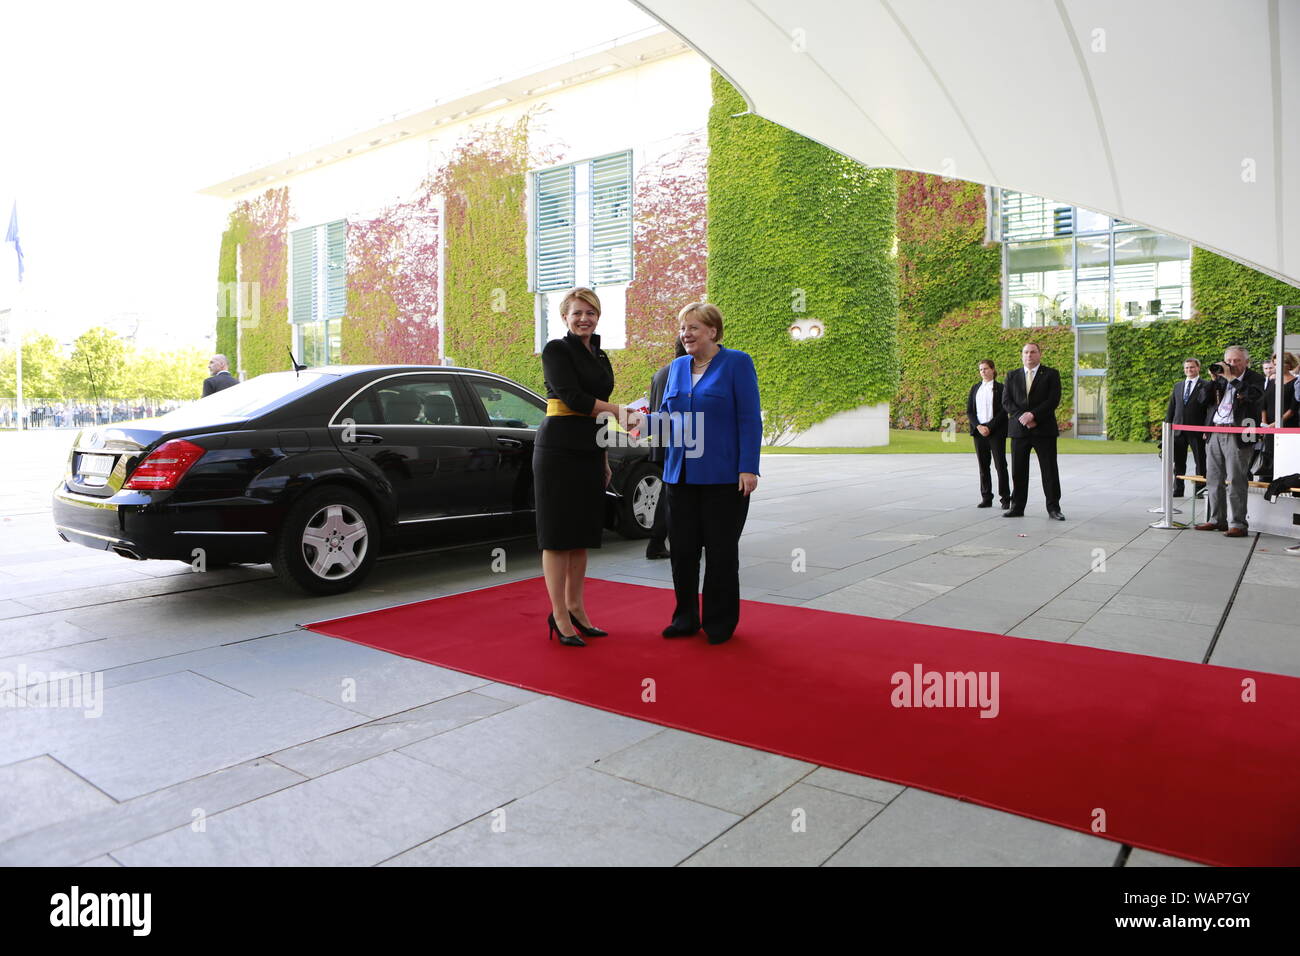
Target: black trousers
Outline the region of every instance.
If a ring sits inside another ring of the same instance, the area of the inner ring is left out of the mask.
[[[669,533],[672,542],[671,559],[676,602],[672,624],[692,631],[700,625],[710,637],[731,637],[737,625],[740,612],[738,542],[747,516],[750,498],[741,493],[735,482],[724,484],[664,484],[670,504]],[[701,550],[705,558],[701,615],[700,565]]]
[[[1034,435],[1029,437],[1015,437],[1011,439],[1012,449],[1012,476],[1013,480],[1012,509],[1023,511],[1026,505],[1028,494],[1031,449],[1036,454],[1048,512],[1060,509],[1061,490],[1057,462],[1057,435],[1039,436]]]
[[[990,460],[996,468],[998,479],[998,496],[1001,502],[1008,502],[1011,497],[1009,477],[1005,454],[1006,432],[1004,430],[997,432],[991,432],[987,438],[977,432],[973,434],[979,471],[981,496],[983,501],[991,501],[993,496],[990,469]]]
[[[1186,474],[1186,464],[1188,448],[1191,448],[1196,468],[1195,474],[1205,477],[1206,473],[1206,453],[1203,433],[1174,431],[1174,458],[1175,476]],[[1173,497],[1184,497],[1184,482],[1175,477],[1173,489]]]

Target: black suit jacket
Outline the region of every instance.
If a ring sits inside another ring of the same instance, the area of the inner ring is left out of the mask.
[[[1039,436],[1057,437],[1059,433],[1055,415],[1061,396],[1061,383],[1059,373],[1053,368],[1040,364],[1036,372],[1032,390],[1026,395],[1026,379],[1023,367],[1014,369],[1007,374],[1003,391],[1003,406],[1008,418],[1008,434],[1012,439]],[[1033,428],[1027,428],[1019,422],[1019,416],[1027,411],[1033,412],[1036,424]]]
[[[1237,427],[1246,427],[1247,423],[1259,425],[1262,419],[1263,399],[1266,381],[1261,373],[1249,368],[1238,381],[1232,405],[1233,419],[1232,424]],[[1209,383],[1210,393],[1203,424],[1212,426],[1216,424],[1214,420],[1218,408],[1229,385],[1228,381],[1221,376],[1215,378]],[[1252,445],[1257,438],[1239,435],[1238,440],[1244,445]]]
[[[614,387],[614,375],[609,358],[600,347],[600,336],[592,333],[590,349],[571,331],[562,338],[548,341],[541,354],[547,399],[560,399],[575,415],[547,416],[539,427],[535,442],[536,446],[577,450],[598,450],[597,437],[601,424],[592,416],[596,400],[608,401]]]
[[[1184,393],[1187,381],[1185,377],[1173,387],[1169,401],[1164,421],[1171,424],[1200,425],[1205,423],[1207,407],[1211,395],[1210,382],[1203,379],[1197,381],[1188,400],[1184,403]]]
[[[979,423],[978,416],[976,397],[982,381],[973,385],[968,395],[967,412],[971,435],[979,434],[976,429],[978,424],[986,424],[990,431],[989,437],[995,437],[998,433],[1006,430],[1008,422],[1006,410],[1003,406],[1003,384],[995,380],[993,384],[993,396],[992,401],[993,417],[990,423]]]
[[[229,371],[223,371],[211,376],[204,380],[201,398],[217,392],[238,384],[238,380],[233,377]]]

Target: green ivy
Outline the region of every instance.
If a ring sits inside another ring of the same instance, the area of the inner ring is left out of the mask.
[[[896,185],[893,170],[869,169],[821,145],[755,115],[735,116],[746,109],[742,97],[715,71],[709,124],[708,295],[726,319],[724,343],[751,354],[758,372],[768,443],[775,443],[787,432],[802,430],[840,411],[891,399],[897,382],[897,274],[891,251],[895,225]],[[802,319],[819,319],[826,329],[821,339],[797,341],[788,333],[792,322]]]
[[[237,319],[229,291],[237,281],[237,252],[244,220],[232,216],[230,226],[222,233],[218,266],[218,308],[216,332],[216,352],[227,356],[233,370],[236,361],[237,343]]]
[[[242,272],[237,279],[244,284],[257,283],[260,314],[243,319],[243,328],[236,333],[236,319],[218,315],[217,326],[218,349],[228,356],[234,370],[237,355],[246,378],[288,368],[288,351],[292,340],[288,317],[288,257],[289,189],[270,189],[256,198],[238,203],[229,216],[228,228],[224,234],[218,266],[218,282],[225,283],[236,281],[235,250],[240,249],[239,260]]]
[[[527,257],[526,176],[530,163],[528,132],[529,114],[514,124],[477,130],[455,148],[446,166],[433,177],[428,188],[445,197],[445,354],[458,365],[497,372],[539,391],[543,389],[541,366],[534,345],[534,297],[528,287]]]
[[[949,419],[966,428],[966,404],[970,386],[978,380],[978,361],[992,358],[1000,377],[1020,364],[1020,350],[1027,341],[1037,341],[1042,351],[1044,363],[1062,373],[1062,398],[1055,417],[1067,430],[1073,413],[1074,344],[1072,328],[1003,329],[1001,310],[1001,256],[999,244],[984,242],[986,213],[985,188],[978,184],[909,171],[898,171],[898,225],[900,306],[899,327],[901,374],[891,410],[896,427],[938,431]]]

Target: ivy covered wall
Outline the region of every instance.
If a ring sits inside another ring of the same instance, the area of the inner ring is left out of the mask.
[[[985,186],[911,171],[897,171],[900,375],[891,413],[896,427],[937,431],[947,418],[966,428],[966,400],[971,385],[978,381],[978,361],[991,357],[1001,378],[1020,363],[1020,348],[1030,340],[1040,343],[1044,363],[1062,373],[1062,399],[1055,416],[1063,429],[1068,429],[1073,412],[1074,342],[1071,328],[1003,329],[1001,311],[1001,252],[998,243],[985,244],[986,214]]]
[[[891,170],[868,169],[825,147],[755,115],[735,116],[746,109],[742,97],[715,71],[708,131],[708,299],[720,308],[726,321],[724,344],[750,352],[756,365],[765,415],[765,438],[771,443],[792,430],[802,430],[840,411],[891,400],[897,383],[898,358],[895,325],[898,283],[892,247],[896,200],[895,174]],[[793,340],[788,328],[799,319],[818,319],[826,330],[820,339]]]
[[[292,339],[288,318],[288,227],[290,210],[289,189],[283,187],[269,190],[254,199],[239,202],[231,213],[222,242],[218,268],[218,280],[226,291],[235,280],[235,249],[239,247],[240,283],[255,290],[254,294],[233,292],[223,295],[219,313],[231,312],[232,296],[240,296],[245,304],[258,303],[257,313],[244,318],[236,340],[236,318],[219,314],[217,330],[218,351],[227,355],[233,369],[239,354],[245,377],[250,378],[263,373],[288,369],[288,352]]]

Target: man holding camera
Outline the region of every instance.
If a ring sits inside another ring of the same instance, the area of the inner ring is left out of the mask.
[[[1210,384],[1201,378],[1201,367],[1198,358],[1187,358],[1183,364],[1185,379],[1173,387],[1168,405],[1165,422],[1186,425],[1205,425],[1208,404],[1210,400]],[[1205,435],[1198,432],[1176,431],[1173,438],[1174,444],[1173,450],[1175,474],[1173,497],[1180,498],[1184,496],[1184,483],[1180,476],[1185,473],[1188,448],[1192,450],[1197,475],[1206,476]],[[1204,491],[1197,491],[1197,497],[1203,497]]]
[[[1208,522],[1196,525],[1196,530],[1220,530],[1228,537],[1245,537],[1247,533],[1247,495],[1250,477],[1249,468],[1256,436],[1249,431],[1243,433],[1211,432],[1206,441]],[[1232,346],[1225,350],[1223,364],[1210,366],[1215,377],[1210,384],[1210,395],[1204,425],[1250,428],[1260,423],[1265,382],[1260,374],[1249,369],[1249,354],[1242,346]],[[1229,483],[1225,501],[1225,477]]]

